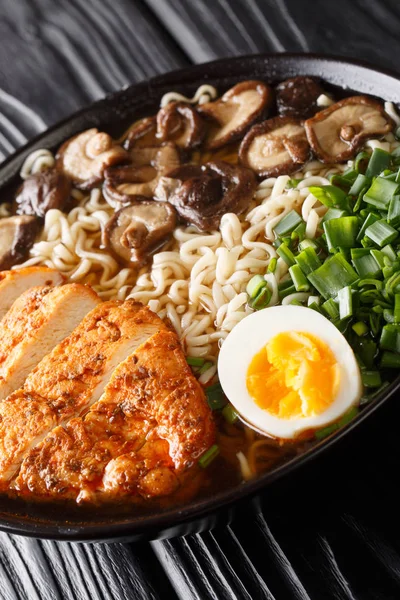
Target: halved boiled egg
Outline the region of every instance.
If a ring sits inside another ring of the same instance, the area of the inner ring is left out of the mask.
[[[353,406],[358,404],[362,391],[360,371],[353,352],[345,338],[331,322],[319,313],[311,309],[298,306],[277,306],[258,311],[242,320],[227,337],[222,346],[218,362],[219,379],[226,396],[245,420],[261,431],[276,438],[291,439],[308,430],[315,430],[335,422]]]

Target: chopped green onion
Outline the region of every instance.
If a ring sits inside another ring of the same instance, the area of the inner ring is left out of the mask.
[[[362,249],[356,248],[351,250],[352,262],[357,272],[361,278],[372,277],[376,277],[381,271],[381,269],[377,263],[374,257],[370,253],[369,249]],[[354,252],[360,250],[366,253],[362,255]]]
[[[278,286],[278,289],[279,299],[282,300],[286,297],[296,292],[296,289],[291,280],[289,280],[290,285],[285,287],[282,287]]]
[[[368,394],[365,394],[361,397],[360,402],[360,406],[363,406],[369,403],[379,395],[385,389],[389,386],[389,382],[388,381],[384,381],[380,387],[373,392]]]
[[[331,219],[323,223],[323,226],[326,237],[328,248],[330,251],[335,248],[339,247],[346,248],[350,248],[355,245],[357,236],[359,229],[359,224],[357,216],[349,216],[335,219]]]
[[[201,367],[204,365],[205,361],[205,359],[200,357],[193,357],[189,356],[186,358],[186,362],[187,362],[189,366],[194,367]]]
[[[308,239],[303,239],[299,244],[299,250],[302,251],[309,247],[314,249],[315,250],[319,249],[318,248],[318,246],[314,240]]]
[[[221,386],[218,382],[214,384],[209,386],[205,388],[206,395],[208,404],[212,410],[218,410],[222,408],[227,404],[227,400],[224,394]]]
[[[360,337],[365,335],[368,331],[368,327],[365,322],[359,321],[358,322],[352,325],[352,328],[355,333]]]
[[[356,285],[360,288],[367,286],[373,286],[378,290],[382,290],[383,288],[383,282],[377,279],[371,278],[365,277],[367,278],[360,279],[360,281]]]
[[[391,155],[387,152],[379,148],[375,148],[372,154],[367,167],[365,174],[368,177],[374,177],[379,175],[383,170],[387,169],[390,165],[391,159]]]
[[[394,251],[392,246],[389,244],[385,246],[380,250],[392,261],[393,261],[396,259],[396,255]]]
[[[390,352],[386,351],[381,355],[380,366],[382,368],[393,368],[400,369],[400,355]]]
[[[247,294],[249,295],[250,299],[254,299],[259,293],[262,289],[263,288],[267,286],[267,283],[265,279],[260,275],[254,275],[250,280],[247,285],[246,290]]]
[[[386,322],[390,324],[394,324],[395,322],[394,315],[394,311],[386,308],[386,309],[383,310],[383,317]]]
[[[381,250],[373,249],[371,249],[370,252],[371,255],[374,259],[380,270],[384,267],[384,260],[385,256]]]
[[[380,340],[380,347],[385,350],[388,350],[396,352],[400,352],[400,326],[393,324],[386,324],[382,329]]]
[[[319,268],[322,264],[313,247],[307,247],[295,257],[295,261],[305,275],[307,276],[314,271]]]
[[[277,263],[277,259],[278,258],[275,257],[271,258],[268,267],[267,272],[270,273],[274,273],[276,269]]]
[[[398,183],[380,177],[376,177],[371,186],[364,196],[363,201],[380,209],[387,210],[392,198],[396,193],[399,187]]]
[[[347,193],[349,193],[349,190],[352,184],[351,180],[348,178],[343,176],[336,173],[329,175],[329,180],[331,184],[337,187],[338,187]],[[357,176],[356,172],[354,176]]]
[[[348,193],[353,196],[358,196],[364,188],[369,185],[371,181],[369,178],[362,174],[358,174],[357,178],[356,179],[350,189]]]
[[[398,324],[400,323],[400,293],[396,293],[395,296],[394,315],[394,321],[397,325]]]
[[[274,228],[274,232],[276,236],[281,237],[292,232],[297,226],[303,222],[302,217],[294,210],[292,210],[284,216],[277,224]]]
[[[400,292],[400,272],[395,272],[394,274],[390,276],[388,280],[386,280],[385,285],[385,291],[391,296],[398,292]]]
[[[296,188],[297,186],[301,180],[302,179],[298,179],[292,178],[291,179],[290,178],[286,184],[286,188],[291,189]]]
[[[354,164],[354,169],[359,173],[365,173],[366,170],[370,159],[370,155],[367,151],[363,151],[359,153],[358,153],[355,159]]]
[[[295,258],[292,252],[286,243],[282,243],[277,250],[277,254],[285,261],[288,266],[291,266],[295,264]]]
[[[347,214],[345,210],[334,208],[329,208],[323,217],[320,223],[324,223],[330,220],[335,219],[336,219],[347,216]]]
[[[340,253],[338,253],[330,258],[321,266],[308,275],[308,279],[316,289],[324,298],[335,297],[340,289],[354,283],[359,278],[356,272],[353,268]]]
[[[365,232],[366,236],[379,246],[382,247],[390,243],[395,240],[398,236],[398,232],[385,221],[381,220],[375,222],[367,228]]]
[[[321,307],[328,317],[334,320],[339,318],[339,311],[338,304],[331,298],[329,299],[323,303]]]
[[[339,428],[343,427],[346,425],[357,416],[359,412],[359,408],[357,406],[353,406],[344,414],[338,422]]]
[[[222,409],[222,414],[226,421],[230,424],[232,424],[237,421],[237,420],[239,416],[238,414],[232,405],[233,404],[228,404]]]
[[[208,370],[213,366],[213,362],[209,361],[208,361],[204,363],[204,364],[201,368],[199,372],[199,374],[203,374],[204,373]]]
[[[338,291],[337,297],[339,304],[339,313],[340,319],[344,319],[350,316],[352,316],[353,312],[352,291],[350,287],[351,286],[347,286]]]
[[[338,423],[335,423],[315,431],[314,435],[317,440],[321,440],[327,437],[339,429]]]
[[[348,209],[348,202],[347,195],[344,191],[337,187],[332,185],[325,185],[323,186],[310,186],[309,189],[310,193],[314,196],[323,204],[329,208],[334,207],[345,209]]]
[[[199,459],[198,462],[201,468],[207,468],[214,460],[219,454],[220,450],[218,445],[215,444],[212,446],[205,452],[203,454]]]
[[[306,277],[298,264],[289,267],[289,272],[297,292],[306,292],[310,290],[310,285]]]
[[[263,286],[260,291],[255,298],[249,301],[249,306],[255,310],[260,310],[267,307],[271,299],[272,293],[267,284],[264,288]]]
[[[365,234],[365,230],[372,224],[375,222],[380,220],[380,215],[376,214],[377,213],[370,212],[366,217],[361,227],[357,236],[357,241],[361,241]]]
[[[365,387],[370,388],[376,388],[380,387],[382,383],[381,378],[379,371],[363,371],[361,374],[362,382]]]
[[[387,218],[387,222],[392,226],[397,228],[400,224],[400,195],[396,194],[392,197],[389,206]]]

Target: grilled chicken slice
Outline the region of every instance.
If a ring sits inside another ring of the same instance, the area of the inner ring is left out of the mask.
[[[99,399],[115,368],[123,361],[141,344],[159,330],[168,328],[158,316],[138,303],[129,300],[124,302],[112,301],[102,303],[89,313],[70,335],[54,348],[29,375],[22,390],[17,391],[0,404],[0,483],[8,481],[15,473],[27,452],[44,438],[54,426],[65,423],[74,416],[78,416]]]
[[[47,267],[39,266],[33,266],[19,269],[0,272],[0,320],[11,307],[15,300],[24,292],[30,288],[40,286],[52,286],[61,285],[65,280],[64,276],[56,270]]]
[[[213,421],[201,387],[194,377],[187,363],[175,333],[161,330],[146,341],[116,369],[101,398],[84,417],[72,419],[65,427],[57,427],[37,446],[25,458],[15,485],[20,492],[48,498],[65,498],[82,500],[109,500],[123,495],[157,497],[173,493],[179,486],[185,470],[213,443],[215,434]]]
[[[27,376],[40,361],[79,324],[83,317],[99,303],[100,299],[92,289],[80,284],[73,283],[57,287],[42,286],[31,288],[19,296],[3,319],[0,330],[0,400],[4,400],[9,394],[23,385]]]

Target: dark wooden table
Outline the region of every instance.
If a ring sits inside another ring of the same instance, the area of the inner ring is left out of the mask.
[[[230,527],[179,539],[136,544],[86,545],[37,541],[0,533],[0,597],[8,600],[67,599],[91,600],[136,599],[279,599],[400,599],[400,496],[399,492],[400,452],[400,399],[394,398],[346,443],[291,480],[272,487],[264,496],[259,511],[250,506],[243,508]],[[2,158],[31,136],[80,107],[126,85],[175,68],[226,56],[271,51],[327,52],[365,59],[383,66],[399,69],[400,4],[395,0],[177,0],[0,0],[0,153]]]

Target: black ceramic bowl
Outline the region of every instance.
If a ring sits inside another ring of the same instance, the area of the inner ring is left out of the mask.
[[[277,55],[259,55],[219,60],[166,74],[127,88],[78,112],[49,129],[9,157],[0,167],[0,199],[4,200],[15,186],[21,164],[27,155],[37,148],[56,148],[67,138],[84,129],[98,126],[109,132],[122,131],[122,125],[141,117],[153,114],[157,111],[161,96],[168,91],[175,90],[190,96],[203,83],[214,84],[221,93],[243,79],[260,79],[272,84],[297,75],[309,75],[319,77],[334,90],[336,98],[354,92],[377,96],[400,104],[400,78],[395,74],[360,63],[332,57],[312,55],[281,54]],[[28,505],[6,498],[0,498],[0,530],[35,537],[74,541],[107,541],[162,538],[196,532],[230,521],[235,510],[245,502],[258,497],[265,488],[284,476],[292,479],[299,467],[316,459],[323,452],[329,450],[362,423],[400,387],[400,377],[388,388],[352,422],[335,435],[282,466],[252,481],[206,499],[194,501],[187,505],[148,516],[137,516],[133,514],[99,513],[94,508],[90,517],[69,513],[57,507],[46,506],[41,512],[34,504]],[[301,482],[301,472],[295,478]]]

